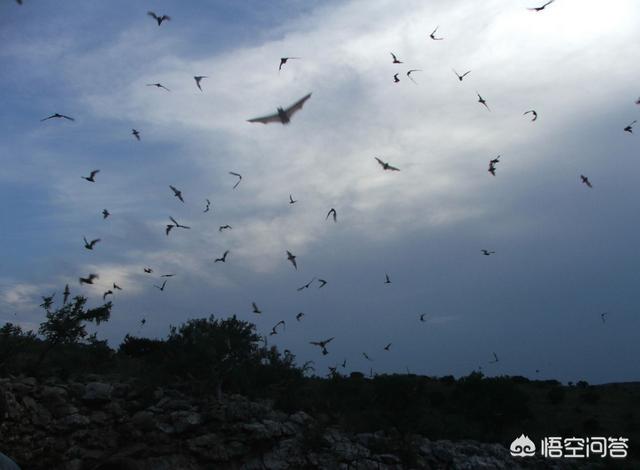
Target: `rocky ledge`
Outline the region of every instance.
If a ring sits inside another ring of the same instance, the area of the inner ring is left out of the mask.
[[[0,451],[10,456],[25,470],[38,469],[78,470],[104,468],[151,470],[250,469],[460,469],[574,468],[567,462],[547,461],[537,458],[521,460],[512,458],[504,445],[464,441],[433,441],[416,435],[409,444],[398,444],[399,440],[382,432],[351,434],[302,412],[289,414],[276,410],[267,402],[255,402],[238,395],[226,396],[222,399],[194,397],[175,388],[161,387],[149,393],[134,382],[113,382],[101,377],[91,377],[84,381],[37,380],[30,377],[0,379]]]

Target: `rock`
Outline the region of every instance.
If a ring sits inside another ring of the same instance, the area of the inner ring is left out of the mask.
[[[174,428],[176,433],[181,433],[192,430],[202,423],[202,416],[198,413],[190,411],[175,411],[170,414],[172,424]]]
[[[390,465],[401,465],[401,460],[398,456],[391,454],[379,454],[374,457],[379,461],[385,464]]]
[[[78,413],[79,409],[69,403],[63,402],[54,406],[50,406],[49,410],[50,410],[54,417],[58,419],[69,415]]]
[[[59,419],[57,423],[62,426],[72,428],[76,428],[86,426],[90,423],[89,417],[76,413],[75,413],[64,417],[65,418]]]
[[[241,429],[245,431],[251,438],[256,439],[267,439],[271,436],[265,425],[261,423],[249,423],[241,425]]]
[[[68,394],[67,389],[57,386],[44,386],[40,392],[40,398],[45,402],[61,403],[67,400]]]
[[[156,422],[154,414],[148,411],[137,411],[132,417],[130,421],[133,426],[142,431],[150,431],[156,428]]]
[[[313,421],[313,418],[309,415],[303,411],[299,411],[299,412],[293,414],[289,416],[289,420],[294,423],[303,426],[307,424],[308,422]]]
[[[209,461],[227,461],[231,456],[224,445],[220,437],[214,433],[210,433],[203,435],[191,439],[187,441],[187,445],[190,450],[197,455],[202,458]]]
[[[102,404],[111,401],[111,396],[113,387],[109,384],[104,383],[100,382],[91,382],[86,385],[84,395],[82,396],[82,400],[87,403],[96,404]]]

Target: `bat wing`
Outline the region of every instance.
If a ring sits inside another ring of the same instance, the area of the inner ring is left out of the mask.
[[[311,93],[310,93],[305,96],[289,107],[285,110],[285,112],[289,118],[297,111],[301,109],[306,101],[311,97]]]
[[[247,121],[250,122],[259,122],[265,124],[267,124],[273,122],[282,122],[278,113],[277,113],[269,115],[257,118],[254,118]]]

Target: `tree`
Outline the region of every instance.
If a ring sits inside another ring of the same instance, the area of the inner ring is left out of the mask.
[[[213,315],[208,318],[193,319],[178,327],[172,326],[167,340],[167,344],[171,357],[171,364],[177,374],[181,375],[188,374],[198,378],[212,380],[216,384],[218,396],[221,396],[223,383],[233,379],[235,374],[245,375],[250,364],[256,365],[260,363],[260,355],[258,343],[261,337],[255,332],[255,325],[238,319],[234,316],[223,320],[214,319]]]
[[[66,344],[78,344],[88,336],[86,329],[87,323],[92,322],[98,325],[109,320],[112,306],[110,301],[99,307],[85,310],[86,298],[82,296],[76,296],[72,302],[66,304],[54,311],[51,310],[51,304],[44,304],[42,305],[46,312],[46,321],[40,324],[39,332],[45,339],[47,346],[42,352],[35,365],[36,369],[41,364],[47,354],[56,346]],[[92,345],[97,341],[94,334],[89,337],[87,342]]]
[[[26,350],[32,348],[38,341],[35,334],[31,331],[24,331],[19,325],[15,325],[11,323],[6,323],[0,329],[0,371],[7,371],[12,369],[19,368],[21,364],[16,364],[16,356],[18,356]]]

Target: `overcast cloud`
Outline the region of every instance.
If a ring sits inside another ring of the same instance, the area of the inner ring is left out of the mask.
[[[0,110],[0,205],[3,216],[0,286],[0,319],[34,327],[42,320],[41,296],[57,292],[57,301],[66,283],[97,305],[113,281],[118,283],[111,322],[99,327],[99,336],[117,344],[126,333],[165,337],[169,325],[205,315],[232,316],[255,322],[264,335],[282,318],[288,327],[268,340],[297,354],[299,362],[314,359],[318,374],[347,357],[348,370],[464,375],[481,366],[484,373],[605,382],[638,379],[638,298],[638,137],[622,130],[640,116],[637,51],[640,5],[632,1],[558,0],[538,14],[527,10],[538,1],[451,1],[209,2],[189,6],[169,0],[148,4],[26,0],[22,6],[6,1],[0,5],[0,82],[4,104]],[[311,91],[313,95],[288,126],[251,124],[245,121],[290,104]],[[101,276],[95,286],[79,287],[77,278],[93,271]],[[328,357],[308,342],[333,336]],[[163,233],[170,216],[193,229]],[[148,8],[173,17],[159,27],[146,13]],[[328,280],[326,287],[295,291],[314,277]],[[82,237],[103,239],[92,252],[82,248]],[[73,116],[77,121],[38,120],[56,112]],[[153,287],[165,273],[175,273],[162,293]],[[495,178],[487,172],[489,160],[501,154]],[[384,173],[375,156],[402,169]],[[169,184],[183,190],[184,205],[173,196]],[[99,168],[94,185],[79,178]],[[297,255],[297,272],[286,258],[286,249]],[[332,206],[338,211],[338,223],[324,218]],[[244,175],[237,190],[229,170]],[[540,114],[536,123],[523,113],[531,108]],[[593,189],[581,184],[579,174],[589,175]],[[288,62],[278,73],[279,58],[302,57]],[[250,312],[254,300],[264,312],[260,317]],[[491,111],[478,104],[476,91],[486,99]],[[227,264],[212,262],[230,249]],[[205,75],[200,93],[192,76]],[[159,81],[172,92],[145,86]],[[441,42],[427,36],[437,26]],[[140,143],[130,134],[133,127],[141,131]],[[459,82],[452,71],[471,73]],[[203,213],[206,197],[212,201],[211,212]],[[405,63],[392,65],[390,51]],[[494,256],[482,256],[480,249],[496,250]],[[489,365],[495,351],[501,362]],[[104,207],[113,215],[103,221]],[[388,272],[393,284],[382,284]],[[610,312],[604,325],[599,314]]]

